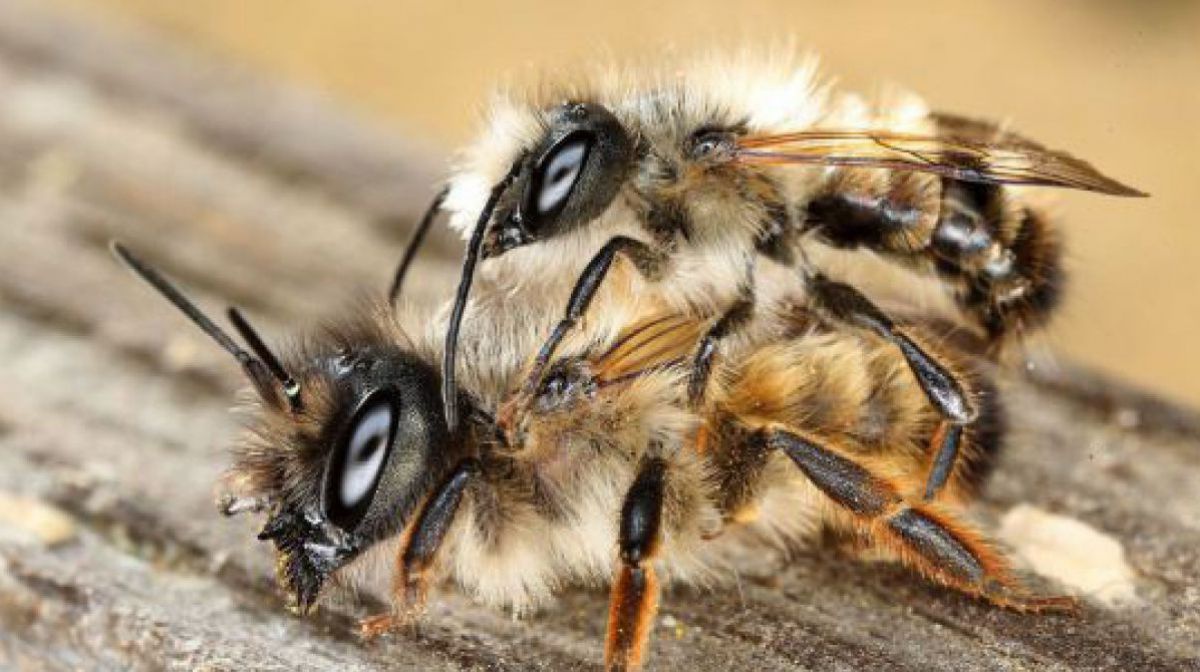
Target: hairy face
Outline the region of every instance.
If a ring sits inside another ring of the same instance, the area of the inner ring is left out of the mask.
[[[270,517],[259,538],[274,541],[279,554],[277,568],[281,586],[293,597],[299,610],[308,610],[328,576],[376,543],[399,534],[420,502],[446,471],[454,444],[444,422],[436,370],[404,348],[379,325],[363,322],[328,331],[290,358],[288,369],[295,372],[303,395],[300,413],[263,405],[258,408],[246,440],[235,450],[235,463],[226,480],[241,484],[243,494],[268,502]]]

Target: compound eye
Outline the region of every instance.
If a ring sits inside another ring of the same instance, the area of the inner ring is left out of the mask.
[[[690,158],[697,161],[728,159],[732,154],[736,145],[736,137],[733,132],[725,129],[704,128],[696,132],[689,138],[687,152]]]
[[[557,142],[535,166],[532,179],[529,204],[535,220],[554,217],[563,209],[581,175],[594,140],[594,134],[586,131],[577,131],[569,134]]]
[[[331,462],[326,478],[325,507],[327,516],[331,522],[346,531],[351,531],[357,526],[369,508],[395,435],[397,415],[392,400],[385,396],[366,403],[356,415]]]

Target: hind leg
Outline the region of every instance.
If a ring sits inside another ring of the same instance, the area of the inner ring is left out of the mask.
[[[900,495],[900,488],[876,469],[861,463],[836,446],[834,441],[782,426],[761,429],[757,437],[769,448],[783,452],[825,496],[836,505],[854,530],[889,552],[903,564],[931,580],[964,593],[979,597],[999,606],[1021,611],[1073,610],[1077,602],[1069,596],[1035,596],[1017,580],[1007,559],[951,508],[923,502],[911,503]]]

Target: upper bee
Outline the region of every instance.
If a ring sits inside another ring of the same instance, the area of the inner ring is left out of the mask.
[[[514,162],[518,165],[514,182],[497,204],[483,249],[487,257],[582,226],[603,214],[626,185],[679,185],[693,165],[717,158],[733,158],[725,138],[730,131],[799,129],[813,123],[825,97],[814,81],[812,64],[805,62],[772,69],[716,61],[634,82],[616,71],[608,71],[522,99],[503,100],[493,112],[493,120],[481,140],[466,151],[460,172],[453,178],[446,206],[457,215],[451,225],[467,233],[490,188]]]
[[[479,260],[499,284],[515,292],[532,283],[543,296],[557,297],[556,289],[571,286],[571,306],[538,357],[543,365],[565,333],[581,319],[618,255],[630,260],[658,302],[694,315],[717,317],[721,325],[698,353],[694,390],[699,390],[718,338],[747,326],[764,287],[756,270],[758,259],[768,259],[794,271],[788,286],[811,290],[813,245],[867,249],[944,279],[965,313],[996,346],[1039,325],[1053,309],[1061,286],[1058,242],[1037,211],[1010,197],[1008,186],[1040,185],[1128,196],[1144,194],[1099,173],[1092,165],[991,123],[931,112],[911,96],[870,108],[854,95],[833,96],[814,83],[812,66],[788,59],[766,62],[743,58],[724,62],[702,62],[634,82],[611,73],[589,85],[560,88],[552,104],[545,96],[499,108],[483,140],[477,143],[434,206],[452,212],[451,225],[470,237],[446,339],[443,394],[449,426],[457,424],[454,389],[457,337]],[[619,300],[633,301],[640,289],[618,291]]]

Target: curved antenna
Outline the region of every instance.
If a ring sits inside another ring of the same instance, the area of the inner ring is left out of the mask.
[[[233,325],[252,350],[279,383],[286,397],[293,412],[301,411],[302,406],[300,394],[300,386],[293,376],[286,371],[275,354],[269,349],[256,331],[240,311],[232,306],[227,309],[227,315]]]
[[[468,243],[462,269],[460,280],[455,299],[446,336],[442,367],[442,390],[443,404],[448,428],[452,432],[457,428],[457,392],[455,378],[455,365],[458,336],[486,228],[491,219],[492,213],[501,195],[510,187],[519,171],[525,157],[523,153],[512,165],[503,179],[493,186]]]
[[[395,273],[388,293],[389,305],[394,305],[401,292],[406,275],[424,241],[426,235],[438,213],[442,212],[441,207],[449,191],[449,184],[441,188],[419,222],[406,247],[400,263]]]
[[[201,311],[172,283],[154,268],[136,256],[131,251],[118,241],[111,241],[110,250],[117,259],[163,296],[219,345],[237,360],[264,400],[270,399],[275,379],[265,365],[245,351],[227,334]]]

